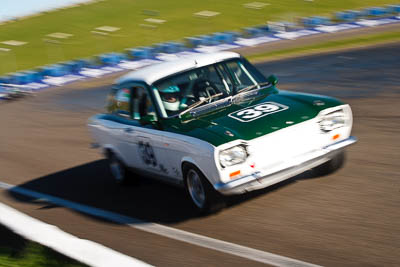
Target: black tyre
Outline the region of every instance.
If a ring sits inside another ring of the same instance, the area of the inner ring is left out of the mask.
[[[183,168],[184,179],[184,183],[186,191],[194,207],[201,213],[206,214],[216,212],[220,210],[225,207],[225,203],[224,198],[220,193],[215,190],[199,169],[194,166],[190,164],[185,164]]]
[[[344,150],[333,157],[332,159],[313,169],[317,176],[324,176],[333,173],[339,169],[344,165],[345,161],[345,153]]]
[[[126,185],[130,182],[131,174],[129,170],[125,164],[114,154],[114,153],[111,152],[107,153],[107,156],[109,163],[111,174],[115,183],[119,185]]]

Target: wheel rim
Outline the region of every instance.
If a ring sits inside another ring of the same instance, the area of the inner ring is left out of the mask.
[[[118,183],[122,182],[124,178],[124,171],[123,167],[118,159],[114,156],[113,155],[111,160],[110,167],[113,176]]]
[[[187,178],[187,182],[188,190],[193,201],[199,208],[203,208],[205,203],[205,193],[203,185],[200,177],[197,172],[192,169],[188,171]]]

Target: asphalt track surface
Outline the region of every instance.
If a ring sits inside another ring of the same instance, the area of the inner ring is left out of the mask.
[[[278,76],[280,89],[322,94],[336,97],[350,104],[353,110],[354,120],[353,134],[359,138],[359,142],[348,149],[346,165],[336,173],[323,177],[317,177],[310,171],[267,189],[228,199],[229,207],[214,215],[199,218],[193,211],[182,189],[153,181],[143,179],[137,184],[123,189],[112,184],[106,163],[97,150],[90,149],[91,139],[86,127],[87,117],[103,110],[108,89],[116,75],[46,90],[31,98],[0,104],[0,181],[83,204],[147,221],[312,263],[327,266],[400,266],[400,153],[400,43],[383,46],[261,63],[256,66],[266,75],[273,73]],[[167,238],[77,212],[69,209],[0,189],[0,201],[36,218],[59,227],[63,230],[82,238],[89,239],[154,265],[256,266],[258,262]]]

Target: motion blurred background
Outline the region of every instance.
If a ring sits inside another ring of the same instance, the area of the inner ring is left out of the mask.
[[[347,166],[334,176],[312,179],[306,175],[289,183],[297,186],[280,186],[236,200],[238,204],[218,215],[196,219],[186,207],[183,196],[173,188],[150,182],[141,187],[122,190],[107,186],[108,177],[106,164],[97,153],[87,147],[91,141],[85,127],[88,117],[102,111],[109,86],[120,73],[97,79],[91,79],[60,87],[47,90],[37,97],[0,105],[0,175],[1,181],[109,210],[244,245],[328,266],[357,265],[375,265],[398,266],[400,222],[399,205],[399,125],[398,106],[400,38],[399,1],[383,0],[223,0],[216,1],[154,0],[1,0],[0,5],[0,100],[2,83],[26,83],[24,79],[7,79],[13,77],[21,78],[21,72],[41,73],[62,76],[65,72],[48,73],[48,65],[58,63],[67,66],[71,60],[86,59],[106,67],[105,53],[117,52],[133,61],[141,57],[133,52],[138,48],[167,49],[162,44],[172,41],[190,50],[195,44],[209,46],[220,43],[232,43],[232,39],[220,41],[217,33],[228,33],[235,38],[255,38],[283,31],[291,32],[339,23],[354,25],[355,21],[397,17],[397,23],[330,34],[319,33],[318,37],[283,39],[268,46],[246,47],[239,51],[254,61],[263,60],[256,66],[265,74],[276,73],[281,81],[278,88],[339,97],[351,104],[355,116],[354,134],[361,141],[351,149]],[[197,247],[188,250],[184,243],[185,259],[170,240],[149,240],[145,234],[139,247],[136,242],[141,235],[103,222],[38,200],[22,200],[4,190],[0,196],[0,201],[18,207],[21,211],[65,229],[78,236],[110,246],[156,265],[212,265],[229,260],[240,266],[240,261],[205,250],[203,258]],[[0,226],[0,266],[39,266],[50,260],[52,252],[27,244],[4,227]],[[317,54],[322,51],[387,42],[389,45],[364,49]],[[14,256],[27,249],[28,258],[21,263],[14,263]],[[302,57],[266,62],[265,57],[285,57],[294,54]],[[159,250],[154,258],[154,243]],[[140,203],[137,207],[128,203]]]
[[[7,0],[1,2],[0,15],[0,74],[30,69],[52,63],[61,62],[68,60],[88,57],[107,52],[125,52],[130,48],[141,46],[147,46],[166,41],[184,41],[185,37],[196,36],[218,32],[234,31],[239,34],[248,33],[243,28],[257,26],[264,30],[270,22],[283,23],[289,27],[303,27],[305,22],[304,18],[312,16],[323,16],[328,20],[315,22],[324,24],[331,23],[338,19],[336,12],[347,10],[355,10],[356,15],[368,15],[368,8],[375,6],[386,8],[390,4],[396,4],[396,1],[374,0],[341,0],[333,1],[311,0],[273,0],[262,2],[251,2],[251,0],[224,0],[218,1],[206,0],[200,1],[168,0],[137,1],[127,0],[67,0],[61,1],[39,0],[35,1],[23,0],[14,1]]]

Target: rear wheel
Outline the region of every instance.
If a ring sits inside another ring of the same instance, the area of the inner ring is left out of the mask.
[[[344,150],[333,157],[332,159],[313,169],[318,176],[324,176],[333,173],[339,169],[344,165],[345,161],[345,154]]]
[[[131,174],[128,168],[127,167],[113,152],[109,152],[107,156],[108,158],[110,170],[115,183],[119,185],[124,185],[128,184]]]
[[[184,183],[186,191],[191,200],[193,205],[199,212],[204,213],[208,213],[217,212],[225,206],[225,202],[222,195],[215,190],[199,169],[194,166],[190,164],[185,164],[183,168],[184,178]]]

